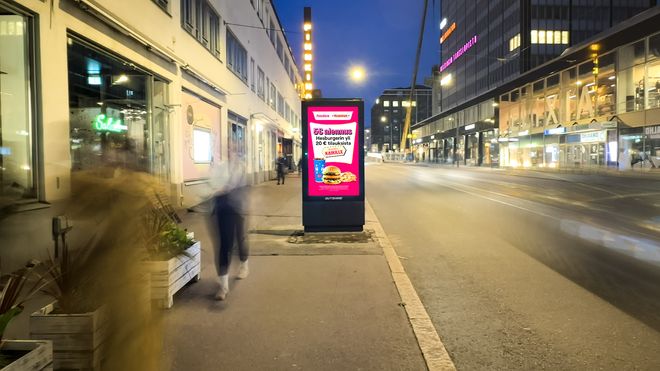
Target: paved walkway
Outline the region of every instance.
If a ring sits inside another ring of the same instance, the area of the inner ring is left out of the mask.
[[[250,276],[244,280],[234,279],[238,264],[234,263],[230,272],[230,294],[225,302],[212,300],[217,287],[211,242],[206,226],[205,214],[197,212],[183,213],[184,223],[202,242],[202,281],[187,286],[175,296],[173,308],[165,311],[164,322],[163,370],[426,370],[425,362],[396,288],[382,248],[370,232],[343,236],[302,236],[294,233],[301,230],[301,179],[293,174],[282,187],[270,182],[253,187],[248,214],[249,243],[252,251],[250,259]]]

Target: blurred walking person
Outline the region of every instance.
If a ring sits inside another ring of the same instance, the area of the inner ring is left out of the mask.
[[[283,156],[280,152],[276,161],[277,171],[277,184],[280,185],[280,179],[283,186],[285,178],[285,173],[287,166],[287,161],[286,157]]]
[[[245,176],[245,167],[242,159],[236,154],[232,154],[228,162],[212,166],[210,185],[215,192],[211,200],[213,209],[209,219],[210,226],[212,231],[216,268],[219,279],[219,288],[215,296],[215,300],[225,300],[229,292],[229,271],[234,243],[238,248],[240,263],[237,279],[245,279],[249,273],[248,263],[249,251],[245,238],[245,224],[243,214],[247,196],[247,186]]]

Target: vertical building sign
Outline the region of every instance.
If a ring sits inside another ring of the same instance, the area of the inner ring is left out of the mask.
[[[306,155],[303,176],[303,222],[306,231],[361,230],[364,223],[364,158],[363,145],[364,141],[363,108],[363,100],[328,100],[303,101],[302,111],[304,116],[305,137],[303,142],[305,146],[304,151]]]

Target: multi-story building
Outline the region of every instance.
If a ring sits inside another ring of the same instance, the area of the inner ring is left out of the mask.
[[[436,94],[441,95],[441,107],[437,107],[435,113],[457,106],[558,56],[568,47],[576,45],[598,33],[611,27],[630,17],[656,5],[656,0],[469,0],[465,1],[443,1],[441,15],[448,20],[443,34],[439,83],[443,78],[445,83],[436,86]]]
[[[371,142],[372,146],[377,146],[377,151],[383,151],[398,150],[400,144],[405,121],[407,108],[409,107],[410,87],[400,88],[386,89],[377,99],[371,110]],[[432,108],[432,91],[430,87],[423,85],[416,85],[412,103],[411,125],[412,125],[431,116]]]
[[[434,81],[434,116],[424,122],[417,125],[416,129],[431,125],[423,130],[434,137],[427,146],[433,160],[461,163],[471,165],[494,165],[499,163],[499,146],[491,141],[498,138],[498,113],[499,96],[497,92],[505,85],[561,56],[565,58],[565,49],[577,47],[600,32],[626,23],[628,18],[648,10],[657,9],[656,1],[595,1],[559,0],[553,1],[473,0],[463,2],[447,1],[442,4],[443,15],[447,20],[442,39],[442,59]]]
[[[213,164],[237,155],[244,160],[248,180],[254,184],[272,177],[276,155],[280,152],[297,159],[301,153],[299,88],[301,77],[272,1],[186,0],[123,1],[105,0],[62,0],[58,1],[0,0],[0,131],[0,206],[20,210],[39,209],[71,196],[73,173],[104,165],[142,170],[158,176],[167,186],[177,207],[197,204],[209,190],[205,183]],[[52,212],[27,211],[32,222]],[[2,222],[6,226],[17,225],[9,219]],[[1,246],[11,246],[11,241],[2,240]],[[41,246],[24,240],[22,245]],[[18,213],[15,218],[27,218],[26,214]],[[49,230],[42,234],[49,240]],[[12,257],[21,261],[20,253]]]
[[[660,21],[660,7],[654,7],[616,25],[609,29],[565,50],[562,55],[518,76],[483,94],[420,123],[412,129],[436,152],[438,161],[480,165],[498,165],[529,168],[606,167],[622,169],[660,169],[660,94],[660,34],[657,26]]]

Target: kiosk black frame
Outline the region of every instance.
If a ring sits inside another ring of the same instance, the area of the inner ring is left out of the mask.
[[[319,99],[302,102],[302,129],[303,164],[302,175],[302,210],[303,224],[305,232],[329,232],[352,231],[362,231],[365,223],[365,193],[364,170],[364,100],[356,99]],[[358,177],[359,189],[359,196],[328,197],[324,196],[310,196],[308,185],[309,164],[308,159],[308,137],[310,133],[308,107],[358,107],[358,139],[354,150],[358,151],[359,171]]]

